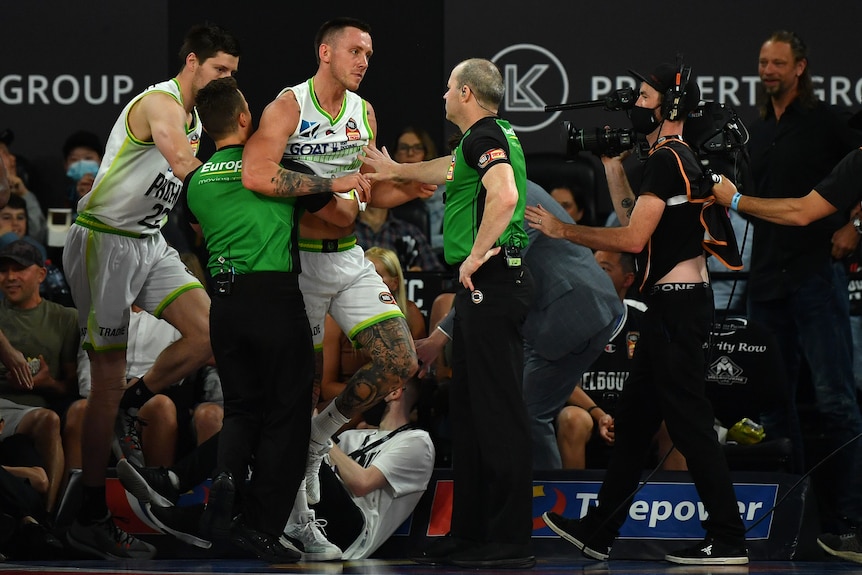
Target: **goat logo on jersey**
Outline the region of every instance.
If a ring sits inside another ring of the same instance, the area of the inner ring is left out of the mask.
[[[316,122],[310,122],[302,118],[300,129],[299,136],[305,138],[314,138],[318,129],[320,128],[320,124]]]

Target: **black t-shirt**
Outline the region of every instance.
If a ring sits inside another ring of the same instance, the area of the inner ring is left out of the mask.
[[[783,391],[785,375],[784,366],[774,335],[761,324],[744,318],[728,318],[722,322],[714,324],[711,332],[710,353],[706,379],[706,394],[713,406],[715,417],[727,428],[746,417],[761,423],[761,414],[769,406],[784,403]]]
[[[689,198],[700,195],[693,190],[703,184],[702,170],[692,150],[679,139],[667,138],[655,147],[645,163],[639,194],[650,193],[662,199],[667,205],[644,253],[640,255],[642,266],[648,272],[640,291],[645,291],[674,268],[679,263],[705,253],[702,244],[704,229],[700,221],[701,204],[688,202]]]
[[[751,123],[749,144],[752,172],[756,185],[749,195],[768,198],[804,197],[823,179],[848,152],[862,145],[860,132],[849,129],[845,110],[819,102],[812,108],[806,108],[795,99],[785,110],[778,121],[770,105],[766,118]],[[751,218],[754,227],[748,297],[755,302],[786,298],[814,273],[824,273],[831,264],[832,235],[837,228],[847,223],[847,213],[839,212],[805,226],[787,226]]]
[[[640,336],[644,312],[627,301],[625,306],[626,314],[606,345],[603,352],[594,362],[588,371],[582,375],[582,388],[593,401],[604,411],[613,415],[625,382],[629,374],[635,348]]]
[[[820,183],[816,185],[815,190],[825,199],[836,208],[838,212],[842,212],[862,200],[862,148],[857,148],[846,155]]]

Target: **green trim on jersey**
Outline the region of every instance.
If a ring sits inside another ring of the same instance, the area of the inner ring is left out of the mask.
[[[311,98],[314,105],[318,112],[330,120],[330,124],[335,124],[341,119],[346,109],[347,101],[346,94],[343,98],[340,110],[337,116],[333,118],[332,116],[321,107],[314,91],[314,86],[313,77],[308,80],[308,81]]]
[[[324,252],[324,240],[320,239],[300,238],[298,241],[298,246],[300,251],[320,253]],[[353,248],[356,244],[356,235],[350,235],[334,240],[330,240],[337,242],[337,249],[333,250],[336,252],[342,252]],[[328,252],[332,252],[331,248]]]
[[[363,117],[363,122],[365,125],[370,137],[370,142],[375,142],[375,135],[369,123],[368,118],[367,101],[363,99],[362,101]]]
[[[348,101],[346,93],[343,99],[341,108],[338,115],[334,118],[319,105],[314,88],[313,77],[308,80],[310,97],[316,109],[320,114],[329,119],[331,125],[338,123],[342,118],[346,110]],[[374,133],[368,121],[367,101],[362,98],[362,112],[363,122],[370,136],[369,140],[374,141]]]
[[[354,341],[357,335],[366,328],[392,318],[404,318],[405,316],[403,312],[395,305],[395,310],[375,316],[357,324],[347,335],[350,340]]]
[[[514,177],[519,196],[515,209],[508,225],[494,246],[512,245],[524,248],[528,243],[528,237],[524,227],[524,214],[526,203],[526,164],[523,150],[517,136],[509,123],[499,118],[487,118],[478,122],[466,131],[454,152],[446,183],[446,204],[444,214],[444,254],[446,262],[451,265],[460,264],[469,256],[477,235],[484,209],[486,194],[479,172],[468,163],[464,155],[465,142],[478,133],[483,135],[487,133],[497,138],[495,130],[506,139],[498,146],[504,149],[514,173]]]
[[[219,150],[190,176],[186,185],[187,203],[200,224],[210,255],[207,269],[214,275],[232,270],[237,274],[245,274],[270,271],[283,272],[299,272],[297,241],[299,211],[296,206],[296,198],[271,197],[253,193],[241,184],[243,146],[229,146]]]
[[[99,219],[88,213],[84,212],[77,215],[75,221],[76,224],[91,230],[99,232],[109,233],[122,236],[134,238],[139,238],[144,237],[143,234],[136,233],[118,229],[103,223]]]
[[[201,283],[196,280],[175,290],[165,298],[161,304],[153,311],[153,316],[160,319],[162,318],[162,314],[167,307],[181,295],[193,289],[204,289]]]

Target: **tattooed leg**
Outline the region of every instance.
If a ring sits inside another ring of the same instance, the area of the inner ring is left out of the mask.
[[[347,386],[335,400],[336,407],[340,413],[350,419],[363,412],[400,385],[408,378],[417,372],[418,364],[415,347],[405,318],[392,318],[369,327],[359,333],[356,338],[358,342],[371,358],[370,362],[358,370],[347,382]]]

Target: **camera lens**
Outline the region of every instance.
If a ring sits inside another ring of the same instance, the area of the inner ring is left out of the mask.
[[[632,149],[635,145],[634,131],[630,129],[607,129],[603,128],[585,129],[578,129],[569,122],[563,121],[563,129],[564,141],[567,155],[573,156],[582,151],[589,151],[598,156],[615,156],[626,150]]]

